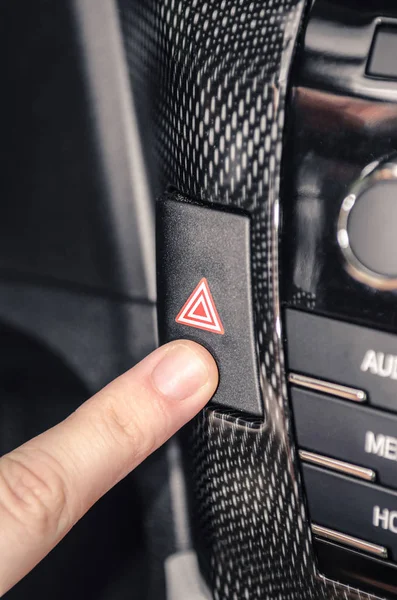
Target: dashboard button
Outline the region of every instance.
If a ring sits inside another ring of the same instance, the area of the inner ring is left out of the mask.
[[[335,474],[313,466],[303,464],[303,473],[310,514],[312,521],[319,525],[348,534],[387,548],[392,559],[397,561],[397,493],[372,484],[359,482],[342,475]]]
[[[368,400],[371,405],[397,412],[397,336],[367,328],[287,308],[286,314],[287,346],[290,370],[294,371],[364,390],[368,393]]]
[[[168,198],[157,203],[157,242],[159,338],[162,343],[178,339],[190,339],[203,345],[211,352],[218,364],[220,379],[218,388],[213,398],[214,404],[260,417],[263,412],[254,328],[251,276],[251,258],[250,254],[251,224],[248,216]]]
[[[397,223],[397,204],[396,200],[397,182],[397,159],[394,155],[384,161],[368,165],[361,177],[352,187],[342,203],[338,221],[338,228],[337,239],[346,261],[346,268],[350,275],[362,283],[380,290],[397,290],[397,238],[395,234]]]
[[[397,210],[396,194],[397,190],[397,180],[380,182],[372,186],[361,194],[350,213],[348,221],[348,230],[349,240],[352,250],[361,263],[373,272],[389,278],[396,278],[397,272],[397,240],[396,236]],[[383,232],[376,236],[375,232]]]
[[[397,26],[381,25],[377,29],[375,35],[371,54],[368,62],[367,73],[368,75],[390,79],[397,79],[397,66],[395,58],[397,54]]]
[[[385,413],[366,407],[335,399],[305,389],[291,388],[291,394],[298,445],[302,448],[368,468],[373,469],[377,475],[377,481],[387,486],[397,488],[397,416]]]

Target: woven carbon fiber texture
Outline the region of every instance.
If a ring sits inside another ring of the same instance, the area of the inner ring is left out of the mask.
[[[208,576],[215,600],[293,600],[358,597],[352,590],[316,579],[308,525],[301,494],[294,447],[291,442],[278,296],[278,229],[280,170],[287,82],[294,49],[306,0],[118,0],[131,76],[141,121],[155,124],[146,131],[147,153],[152,152],[161,176],[157,182],[159,192],[171,185],[181,193],[207,203],[217,203],[243,208],[251,214],[253,225],[253,287],[257,348],[260,364],[265,418],[263,423],[250,423],[230,414],[222,414],[206,409],[197,420],[190,439],[193,510],[192,522],[203,570]]]

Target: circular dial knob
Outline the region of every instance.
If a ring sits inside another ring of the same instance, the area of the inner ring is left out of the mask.
[[[397,157],[376,165],[372,165],[365,170],[361,178],[352,188],[344,200],[341,207],[338,224],[338,242],[344,255],[348,272],[357,280],[378,289],[385,290],[392,290],[397,289]]]

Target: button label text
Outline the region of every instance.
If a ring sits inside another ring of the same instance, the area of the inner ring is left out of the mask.
[[[381,434],[376,434],[371,431],[367,431],[365,437],[365,452],[369,454],[373,454],[385,459],[397,461],[397,438],[392,437]]]
[[[373,511],[373,517],[372,522],[375,527],[380,527],[385,530],[387,530],[394,534],[397,534],[397,511],[390,511],[388,508],[381,510],[379,506],[374,506]]]
[[[386,354],[369,349],[367,350],[361,365],[360,368],[362,372],[369,372],[380,377],[394,379],[392,380],[397,380],[397,356],[390,354]]]

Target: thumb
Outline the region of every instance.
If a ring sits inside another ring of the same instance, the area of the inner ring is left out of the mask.
[[[4,593],[38,563],[57,543],[86,511],[104,494],[197,413],[213,395],[219,380],[215,362],[209,353],[195,342],[176,341],[159,348],[132,369],[114,381],[85,403],[65,421],[27,443],[0,459],[0,596]]]

